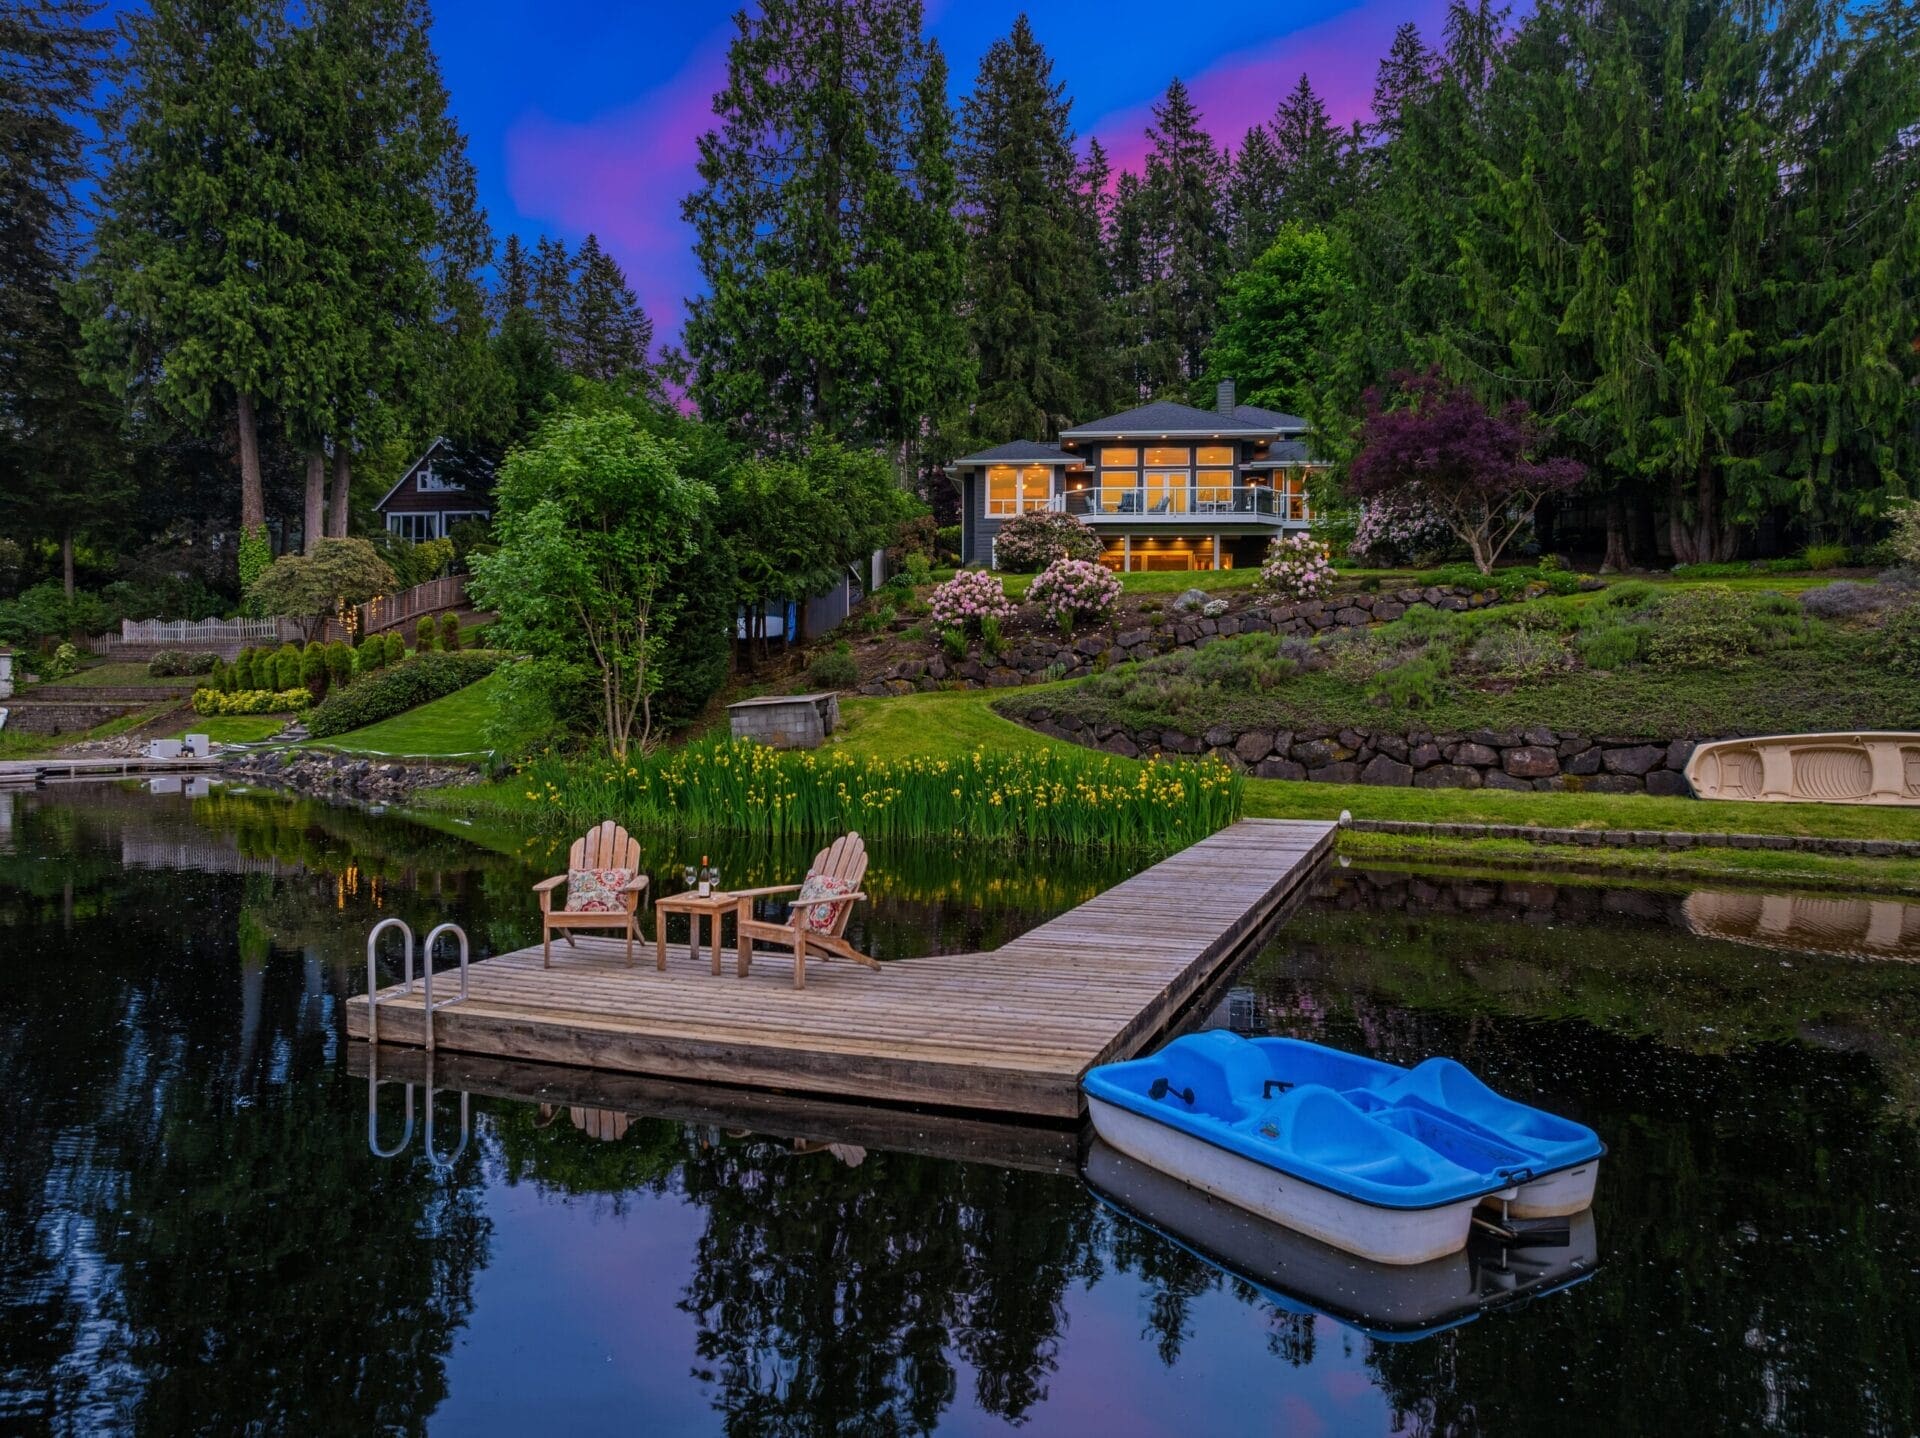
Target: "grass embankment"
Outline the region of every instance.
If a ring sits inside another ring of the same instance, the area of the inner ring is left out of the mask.
[[[0,759],[17,759],[45,757],[77,743],[115,737],[138,729],[163,717],[177,707],[174,703],[163,703],[122,714],[90,729],[50,735],[9,729],[0,731]]]
[[[498,670],[482,680],[380,722],[325,738],[303,741],[302,746],[384,757],[479,757],[490,752],[482,737],[493,712],[501,677]]]
[[[577,829],[612,815],[630,826],[698,832],[828,836],[854,829],[877,840],[1059,846],[1095,850],[1165,850],[1191,843],[1229,822],[1239,810],[1244,781],[1221,764],[1142,764],[1061,745],[961,748],[945,753],[890,757],[845,746],[822,751],[784,751],[717,740],[705,740],[626,761],[541,758],[505,780],[456,792],[451,801],[478,810],[523,815]]]
[[[100,687],[136,687],[153,686],[176,689],[196,683],[194,676],[155,676],[150,674],[146,662],[108,661],[85,665],[66,677],[45,682],[63,686]],[[22,691],[22,697],[30,697],[30,691]]]
[[[1785,597],[1695,593],[1681,599],[1638,585],[1456,614],[1418,607],[1398,622],[1312,644],[1253,634],[1116,668],[1043,700],[1024,690],[1004,700],[1010,713],[1041,707],[1133,731],[1171,729],[1195,736],[1218,724],[1239,732],[1362,729],[1403,733],[1418,726],[1438,733],[1547,727],[1559,733],[1655,740],[1716,735],[1908,727],[1920,709],[1920,679],[1887,666],[1872,626],[1805,619]]]

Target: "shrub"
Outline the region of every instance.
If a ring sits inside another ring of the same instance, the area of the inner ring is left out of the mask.
[[[210,674],[219,662],[218,654],[210,652],[187,652],[175,650],[161,650],[148,663],[148,673],[154,677],[186,677]]]
[[[462,646],[458,617],[453,612],[447,612],[441,616],[439,623],[439,647],[445,652],[459,652]]]
[[[1274,538],[1261,569],[1260,588],[1267,593],[1291,600],[1320,599],[1329,592],[1336,574],[1329,559],[1326,545],[1306,535],[1297,534]]]
[[[71,642],[62,642],[49,654],[42,657],[36,662],[35,669],[40,679],[44,681],[59,680],[70,676],[79,669],[79,651]]]
[[[951,559],[957,563],[962,543],[962,527],[956,524],[939,527],[936,533],[938,557]]]
[[[908,586],[918,588],[930,582],[932,567],[932,562],[926,554],[914,550],[904,557],[901,574]]]
[[[345,687],[352,680],[354,651],[343,640],[336,640],[326,645],[325,654],[329,689]]]
[[[305,646],[301,656],[300,679],[302,684],[309,689],[316,701],[322,699],[327,692],[329,681],[326,646],[316,641],[311,641]]]
[[[195,712],[203,716],[266,714],[302,711],[312,703],[308,689],[297,687],[284,691],[256,689],[225,692],[204,688],[196,690],[193,701]]]
[[[1471,658],[1489,677],[1519,681],[1535,680],[1570,666],[1571,656],[1566,640],[1553,630],[1538,628],[1522,622],[1490,625],[1476,639],[1471,650]]]
[[[813,687],[823,690],[841,690],[855,688],[859,678],[857,664],[846,645],[839,645],[814,659],[808,670],[808,680]]]
[[[1891,589],[1848,581],[1835,582],[1803,591],[1799,597],[1800,606],[1806,614],[1816,618],[1831,620],[1855,618],[1878,612],[1893,603],[1897,596]]]
[[[243,647],[232,668],[230,690],[249,689],[259,687],[254,680],[256,650],[251,647]]]
[[[260,687],[285,692],[301,685],[301,651],[290,642],[282,645],[269,657],[270,673],[256,672],[256,681]]]
[[[386,666],[392,666],[401,663],[406,657],[406,650],[403,638],[397,628],[386,632],[382,640],[384,648]]]
[[[979,632],[982,622],[989,617],[1001,622],[1013,618],[1014,606],[1006,596],[1003,581],[987,571],[974,569],[961,571],[934,590],[930,599],[930,614],[934,624],[963,633]]]
[[[384,639],[378,636],[363,635],[354,651],[354,667],[356,675],[365,675],[384,667],[386,663],[386,651]]]
[[[1003,524],[995,537],[994,554],[997,568],[1016,573],[1036,573],[1059,559],[1094,560],[1102,551],[1102,542],[1090,528],[1075,516],[1048,511],[1023,514]]]
[[[1064,633],[1070,633],[1077,622],[1101,623],[1114,612],[1121,594],[1121,583],[1117,576],[1099,564],[1083,560],[1061,559],[1055,561],[1039,574],[1027,592],[1027,601],[1039,604]]]
[[[1779,594],[1743,596],[1721,586],[1709,586],[1672,594],[1659,603],[1644,650],[1650,662],[1671,667],[1708,667],[1738,661],[1751,654],[1793,643],[1805,634],[1805,622],[1795,601]]]
[[[414,647],[418,653],[427,653],[433,651],[436,646],[436,626],[432,616],[422,615],[416,622]]]
[[[979,627],[983,650],[991,657],[999,657],[1004,653],[1005,645],[1001,617],[989,613],[981,618]]]
[[[1824,570],[1842,567],[1847,563],[1849,552],[1847,546],[1840,544],[1809,544],[1800,556],[1809,570]]]
[[[1920,602],[1909,602],[1889,612],[1883,622],[1875,649],[1876,656],[1896,673],[1912,678],[1920,678]]]
[[[499,664],[501,656],[491,651],[465,651],[458,654],[423,653],[403,664],[386,669],[330,696],[314,710],[308,722],[309,733],[320,738],[372,724],[451,693],[486,676]]]
[[[964,631],[957,628],[944,628],[940,631],[940,641],[943,649],[949,658],[957,661],[966,658],[966,637]]]
[[[1618,624],[1581,634],[1575,641],[1575,648],[1580,659],[1592,669],[1603,671],[1618,669],[1641,659],[1647,635],[1651,632],[1648,626],[1633,624]]]
[[[1891,522],[1891,530],[1885,542],[1895,556],[1895,562],[1899,565],[1920,569],[1920,500],[1909,499],[1898,502],[1889,509],[1888,517]]]

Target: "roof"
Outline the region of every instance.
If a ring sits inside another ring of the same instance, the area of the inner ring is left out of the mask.
[[[1318,462],[1304,441],[1283,439],[1272,444],[1265,456],[1244,462],[1241,468],[1249,470],[1271,468]]]
[[[1080,462],[1079,457],[1068,454],[1057,446],[1028,440],[1016,440],[950,461],[954,465],[973,465],[1003,463],[1073,464]]]
[[[1309,427],[1307,421],[1300,417],[1286,413],[1249,405],[1239,405],[1231,412],[1235,418],[1251,424],[1261,424],[1285,431],[1304,433]]]
[[[389,489],[373,507],[377,510],[383,508],[406,481],[412,477],[422,464],[447,443],[445,436],[435,438],[403,472]]]
[[[1063,431],[1062,440],[1124,437],[1139,438],[1168,437],[1230,437],[1253,438],[1273,436],[1293,426],[1305,430],[1304,422],[1245,405],[1228,414],[1169,401],[1157,401]]]

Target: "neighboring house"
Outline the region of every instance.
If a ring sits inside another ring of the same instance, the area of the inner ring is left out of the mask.
[[[374,506],[388,531],[414,542],[446,537],[453,525],[469,519],[486,520],[490,516],[487,497],[469,492],[447,473],[451,457],[446,439],[436,439]]]
[[[1273,536],[1308,527],[1307,472],[1318,467],[1303,442],[1308,424],[1298,417],[1236,403],[1231,382],[1219,385],[1216,410],[1158,401],[1061,432],[1057,445],[1018,440],[961,458],[947,467],[958,480],[962,498],[962,558],[965,563],[992,564],[994,537],[1002,524],[1021,513],[1054,510],[1083,519],[1104,542],[1100,562],[1116,570],[1196,570],[1257,566]]]

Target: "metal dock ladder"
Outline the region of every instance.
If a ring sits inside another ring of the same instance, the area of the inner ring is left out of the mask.
[[[467,936],[459,925],[447,921],[428,933],[423,949],[422,968],[424,1046],[431,1053],[435,1047],[434,1015],[437,1010],[465,1000],[468,996],[470,948]],[[401,994],[411,997],[414,981],[414,938],[411,928],[401,919],[394,917],[379,921],[370,931],[367,942],[367,960],[369,1021],[368,1034],[370,1044],[378,1045],[378,1009],[382,1002],[392,1002],[380,998],[377,971],[377,948],[380,935],[389,928],[398,928],[404,938],[404,981]],[[448,933],[458,940],[460,989],[458,995],[435,1003],[433,996],[433,959],[437,942]]]

